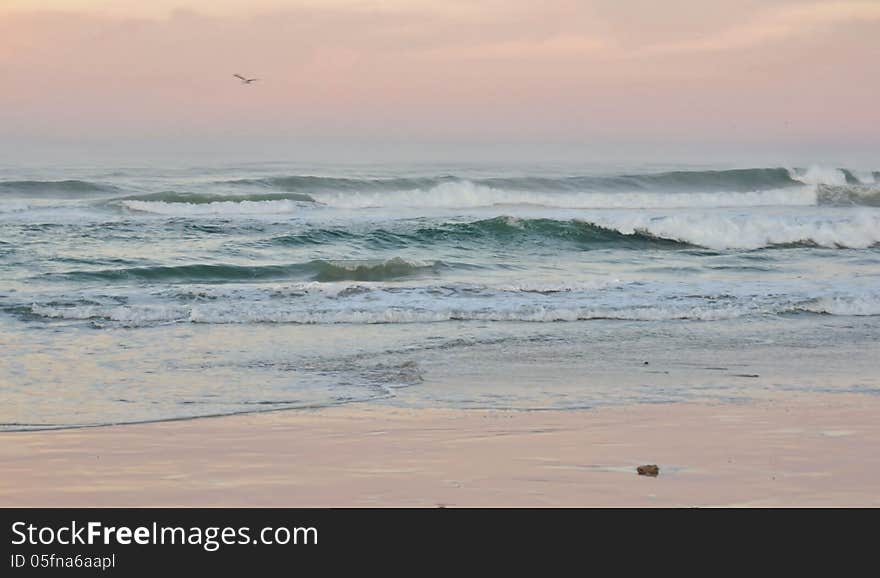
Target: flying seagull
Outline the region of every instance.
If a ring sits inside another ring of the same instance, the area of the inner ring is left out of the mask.
[[[243,84],[250,84],[260,79],[255,78],[249,79],[242,76],[238,74],[234,74],[233,76],[239,79],[240,79]]]

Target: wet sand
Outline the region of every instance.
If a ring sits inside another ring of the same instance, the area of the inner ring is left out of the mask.
[[[630,406],[574,411],[499,411],[396,408],[382,405],[356,405],[307,411],[290,411],[171,422],[40,432],[0,433],[0,506],[357,506],[471,507],[489,506],[880,506],[880,451],[880,396],[794,394],[742,404],[690,403]],[[657,463],[661,470],[658,478],[638,476],[636,466]]]

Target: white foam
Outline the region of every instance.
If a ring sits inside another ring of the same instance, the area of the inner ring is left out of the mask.
[[[802,309],[818,313],[843,316],[875,316],[880,315],[880,296],[862,296],[860,297],[827,297],[818,299],[811,303],[804,305]]]
[[[876,184],[877,182],[873,172],[872,171],[858,170],[851,171],[855,177],[863,184],[867,185]]]
[[[377,281],[299,282],[273,286],[269,288],[260,285],[238,284],[233,287],[221,285],[194,285],[183,294],[189,299],[232,300],[246,300],[251,302],[298,297],[333,299],[343,298],[350,299],[357,295],[371,301],[382,299],[399,299],[409,295],[409,305],[420,307],[428,306],[437,294],[461,298],[475,297],[486,298],[507,298],[506,293],[526,299],[531,295],[576,294],[591,295],[599,290],[624,284],[619,278],[563,282],[539,282],[525,281],[514,283],[481,284],[456,282],[438,285],[434,279],[410,279],[404,287],[397,282]],[[180,289],[159,292],[155,295],[167,299],[181,296]],[[414,304],[417,299],[424,299],[425,303]]]
[[[34,308],[34,312],[46,317],[77,320],[90,319],[104,319],[132,326],[150,325],[168,321],[215,324],[278,323],[314,324],[382,324],[427,323],[450,321],[516,321],[537,323],[602,319],[637,320],[655,321],[678,319],[714,320],[734,318],[744,315],[747,311],[699,309],[685,310],[659,308],[655,307],[629,310],[528,307],[507,310],[499,309],[479,311],[460,309],[425,310],[400,308],[361,310],[293,311],[256,304],[245,306],[194,306],[186,313],[175,307],[169,308],[162,307],[102,308],[98,307],[80,308]]]
[[[142,326],[169,323],[241,324],[253,323],[345,324],[420,323],[458,321],[519,321],[535,323],[597,319],[656,321],[683,319],[708,321],[803,312],[837,315],[880,315],[880,297],[870,279],[861,282],[849,279],[805,285],[800,281],[750,283],[747,287],[735,282],[705,280],[696,285],[692,282],[652,282],[597,278],[557,282],[498,282],[488,285],[475,283],[414,280],[405,284],[386,282],[289,283],[270,285],[251,283],[231,285],[204,284],[147,289],[142,287],[119,287],[108,296],[106,288],[85,289],[73,303],[69,294],[64,297],[65,304],[59,305],[60,296],[46,293],[29,299],[31,312],[47,318],[112,322],[128,326]]]
[[[390,324],[464,321],[537,323],[605,319],[641,321],[692,320],[710,321],[807,311],[840,316],[880,316],[880,297],[870,287],[817,287],[811,291],[786,289],[786,285],[758,285],[745,292],[727,285],[702,285],[698,290],[687,284],[629,284],[616,281],[502,285],[490,286],[462,283],[444,285],[335,282],[331,283],[299,283],[268,287],[257,284],[230,287],[203,285],[146,293],[134,288],[124,293],[127,304],[92,302],[108,297],[83,295],[90,302],[77,305],[32,304],[30,308],[34,314],[55,319],[107,321],[127,326],[145,326],[165,323],[243,324],[254,323],[337,324]],[[55,299],[45,295],[43,304]]]
[[[657,237],[693,244],[714,249],[756,249],[769,246],[799,243],[808,243],[831,248],[867,248],[880,243],[880,212],[865,209],[849,216],[754,214],[689,213],[664,216],[652,216],[639,213],[618,213],[611,215],[599,215],[589,220],[594,224],[628,234],[639,232],[648,233]]]
[[[841,170],[833,168],[818,166],[810,166],[805,172],[790,171],[790,175],[794,179],[809,185],[826,185],[839,186],[846,185],[846,176]]]
[[[862,297],[844,296],[819,298],[798,304],[787,299],[773,303],[744,299],[729,303],[696,302],[692,303],[658,302],[629,305],[617,304],[578,305],[583,299],[571,300],[548,295],[529,300],[496,298],[486,302],[488,295],[475,299],[453,297],[437,300],[421,295],[414,299],[392,296],[360,295],[333,304],[325,301],[334,297],[326,295],[323,303],[312,301],[298,304],[285,299],[226,299],[218,302],[194,303],[185,305],[157,303],[119,306],[84,305],[59,307],[33,304],[32,313],[48,318],[75,320],[100,320],[116,322],[126,326],[145,326],[160,323],[244,324],[253,323],[287,323],[320,325],[339,324],[394,324],[460,321],[548,323],[603,319],[641,321],[691,320],[712,321],[759,315],[772,315],[795,311],[807,311],[838,316],[880,316],[880,296]]]
[[[187,319],[190,313],[189,308],[184,306],[162,305],[136,306],[113,306],[85,305],[65,307],[57,307],[34,304],[30,307],[33,313],[42,317],[75,320],[101,319],[119,322],[126,325],[138,326],[153,324],[159,322],[182,321]]]
[[[514,284],[503,284],[490,288],[499,291],[517,293],[542,293],[546,294],[559,293],[584,292],[591,291],[608,287],[612,285],[619,285],[622,280],[613,278],[611,279],[560,283],[532,281],[525,281]]]
[[[796,187],[763,191],[718,193],[620,192],[597,193],[591,192],[560,192],[548,193],[502,190],[464,181],[444,183],[427,190],[419,190],[363,193],[353,192],[316,194],[316,199],[327,206],[346,209],[356,209],[386,207],[401,208],[470,208],[512,205],[529,205],[570,209],[624,209],[775,206],[808,206],[817,204],[815,187]]]
[[[249,201],[221,201],[209,203],[171,203],[163,201],[139,201],[129,200],[120,202],[124,206],[133,211],[172,216],[251,215],[267,215],[296,213],[302,211],[303,203],[287,199],[279,200]]]

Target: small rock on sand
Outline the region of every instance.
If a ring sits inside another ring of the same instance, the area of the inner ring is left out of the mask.
[[[636,467],[638,475],[656,477],[659,475],[659,466],[651,464],[649,465],[644,465]]]

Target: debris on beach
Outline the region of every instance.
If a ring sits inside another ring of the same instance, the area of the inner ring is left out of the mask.
[[[643,465],[636,468],[638,475],[644,476],[657,477],[659,474],[659,466],[652,464],[647,465]]]

